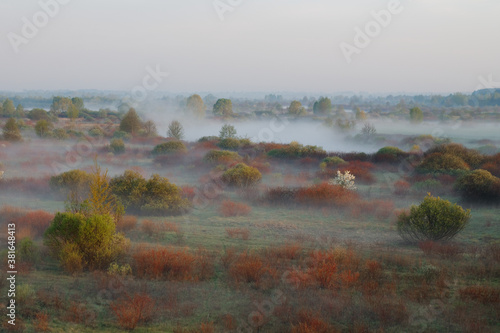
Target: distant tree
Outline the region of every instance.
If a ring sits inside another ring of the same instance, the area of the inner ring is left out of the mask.
[[[192,114],[202,119],[205,115],[205,110],[206,108],[202,98],[198,95],[194,94],[187,99],[186,106],[187,111]]]
[[[71,99],[72,104],[80,111],[81,110],[84,108],[84,103],[83,99],[78,97],[75,97]]]
[[[72,103],[71,99],[66,97],[56,96],[54,98],[53,96],[53,101],[51,107],[51,111],[58,113],[68,111],[68,109]]]
[[[261,181],[262,177],[261,173],[255,168],[247,165],[243,163],[240,163],[235,166],[227,170],[222,176],[222,181],[232,186],[240,187],[244,188],[253,186]]]
[[[418,107],[415,107],[410,110],[410,121],[415,124],[420,123],[423,121],[423,114],[422,110]]]
[[[229,124],[224,124],[226,125],[223,125],[220,131],[219,136],[220,140],[224,140],[230,138],[236,138],[237,133],[235,127]]]
[[[35,120],[35,121],[44,119],[47,120],[49,119],[49,115],[47,111],[44,110],[39,108],[34,108],[36,109],[33,109],[29,112],[28,117],[30,119]]]
[[[25,116],[24,107],[20,104],[18,104],[16,108],[16,110],[14,116],[17,118],[24,118]]]
[[[363,127],[361,131],[361,135],[366,138],[370,138],[374,136],[376,133],[376,129],[372,124],[368,123],[366,123]]]
[[[73,104],[72,104],[68,107],[67,114],[68,118],[72,119],[70,120],[74,120],[78,117],[79,113],[79,109]]]
[[[118,154],[116,155],[123,153],[125,150],[125,145],[122,139],[118,139],[114,138],[116,139],[112,139],[109,146],[109,150],[115,154]]]
[[[356,120],[363,121],[367,119],[367,115],[366,115],[365,111],[362,110],[358,107],[356,107],[355,112]]]
[[[130,108],[121,121],[120,126],[120,130],[131,134],[134,135],[139,132],[140,128],[141,130],[142,125],[141,121],[135,109],[134,108]]]
[[[233,115],[232,102],[230,99],[218,99],[213,108],[213,113],[218,116],[229,117]]]
[[[22,137],[19,129],[15,119],[10,117],[3,128],[3,136],[6,141],[17,142],[22,141]]]
[[[307,112],[300,101],[292,101],[288,109],[288,113],[291,115],[296,116],[303,116],[307,114]]]
[[[179,121],[175,120],[169,124],[167,135],[170,137],[174,138],[178,140],[182,140],[184,136],[184,130],[182,125]]]
[[[145,122],[143,126],[144,133],[146,137],[155,137],[158,135],[157,130],[155,123],[151,120],[149,120]]]
[[[40,120],[35,124],[35,131],[38,136],[44,138],[42,137],[47,137],[52,129],[53,126],[52,123],[44,119]]]
[[[15,115],[15,113],[16,109],[12,100],[8,99],[6,99],[3,103],[3,108],[2,106],[3,111],[3,115],[7,117],[11,117]]]
[[[314,113],[324,115],[330,113],[330,112],[332,108],[332,104],[330,99],[326,97],[321,97],[318,101],[314,103],[313,110]]]

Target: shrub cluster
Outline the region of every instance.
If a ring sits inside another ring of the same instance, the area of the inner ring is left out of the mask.
[[[244,188],[253,186],[262,180],[262,176],[258,169],[249,166],[243,163],[240,163],[235,166],[229,169],[223,173],[222,177],[222,181],[231,186],[239,187]]]
[[[148,181],[137,172],[127,170],[123,175],[113,178],[110,182],[111,191],[120,199],[127,212],[150,215],[175,215],[187,210],[191,207],[189,200],[183,197],[182,189],[174,184],[170,183],[168,179],[155,174]]]

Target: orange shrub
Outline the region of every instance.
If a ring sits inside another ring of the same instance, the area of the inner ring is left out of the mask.
[[[317,315],[315,315],[308,311],[300,311],[298,314],[298,319],[299,323],[297,325],[293,325],[291,332],[294,333],[327,333],[334,332],[329,324],[328,324]]]
[[[230,266],[229,272],[233,279],[237,282],[241,282],[248,283],[253,282],[259,284],[262,279],[264,274],[270,270],[265,264],[260,257],[254,254],[249,254],[248,252],[244,252],[238,256],[237,260]]]
[[[224,200],[219,208],[219,212],[223,217],[245,216],[251,213],[251,207],[245,204],[241,203],[233,202],[228,200]]]
[[[284,244],[284,245],[277,247],[270,247],[266,249],[265,254],[267,258],[271,258],[284,259],[292,260],[298,258],[299,255],[302,250],[301,246],[297,244]]]
[[[40,210],[28,212],[24,215],[17,218],[13,220],[16,224],[16,228],[18,229],[18,234],[28,235],[32,235],[34,237],[41,237],[49,226],[54,218],[54,214],[53,214]]]
[[[461,247],[457,244],[449,243],[450,244],[430,241],[424,241],[418,243],[419,248],[427,255],[431,255],[436,254],[443,257],[448,258],[453,258],[458,256],[463,251]]]
[[[124,299],[113,302],[110,306],[117,319],[119,326],[124,329],[129,330],[133,330],[140,323],[147,322],[151,320],[154,308],[154,302],[150,296],[146,294],[136,294],[132,297],[126,294]]]
[[[296,193],[296,199],[299,203],[320,206],[325,205],[345,206],[353,203],[359,199],[359,196],[356,192],[348,190],[338,185],[333,185],[323,182],[323,183],[306,188],[299,189]]]
[[[199,333],[213,333],[215,332],[215,328],[213,322],[210,322],[206,323],[202,323],[200,327]]]
[[[49,318],[48,314],[40,312],[41,313],[37,313],[35,317],[34,327],[37,333],[38,332],[48,332],[49,330]]]
[[[122,232],[127,232],[135,228],[137,224],[137,217],[135,216],[126,215],[126,216],[121,217],[116,224],[116,230]]]
[[[156,278],[164,278],[181,281],[194,279],[193,273],[195,269],[195,265],[196,257],[185,250],[177,250],[170,248],[161,248],[147,249],[139,251],[133,255],[135,263],[136,269],[135,271],[138,277]]]

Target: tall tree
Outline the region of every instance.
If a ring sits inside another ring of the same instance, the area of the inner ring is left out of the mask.
[[[17,142],[22,141],[22,137],[16,121],[14,118],[9,118],[9,120],[8,120],[3,128],[3,136],[6,141]]]
[[[43,138],[44,137],[48,136],[53,126],[50,122],[44,119],[40,120],[35,124],[35,131],[38,136]]]
[[[130,108],[121,121],[120,126],[120,130],[131,134],[134,135],[140,130],[142,126],[141,121],[135,109],[134,108]]]
[[[79,115],[79,111],[78,107],[73,104],[72,104],[68,107],[67,114],[68,118],[72,119],[70,120],[75,120],[78,116]]]
[[[53,102],[51,106],[51,111],[58,113],[67,111],[70,106],[72,103],[71,99],[70,99],[66,97],[57,96],[53,97]]]
[[[6,99],[3,103],[3,115],[7,117],[11,117],[14,116],[16,108],[15,110],[15,107],[13,101],[9,99]]]
[[[423,120],[423,114],[422,110],[418,107],[415,107],[410,110],[410,121],[413,123],[421,123]]]
[[[175,120],[169,124],[167,135],[168,135],[168,137],[176,138],[174,139],[181,140],[184,136],[184,132],[183,127],[179,121]]]
[[[155,137],[158,135],[157,130],[155,123],[151,120],[149,120],[145,122],[143,126],[144,131],[144,135],[147,137]]]
[[[291,115],[296,116],[302,116],[307,114],[307,112],[300,101],[292,101],[288,109],[288,113]]]
[[[80,111],[81,110],[84,108],[84,103],[83,99],[78,97],[75,97],[71,99],[72,104]]]
[[[25,116],[24,107],[20,104],[18,104],[16,108],[15,115],[16,118],[24,118]]]
[[[330,112],[332,108],[332,104],[330,99],[326,97],[321,97],[318,101],[314,103],[313,110],[315,114],[320,114],[324,115],[330,113]]]
[[[213,113],[218,116],[229,117],[233,115],[232,102],[230,99],[218,99],[213,108]]]
[[[205,112],[206,108],[202,98],[199,95],[195,94],[188,98],[186,104],[186,108],[188,112],[193,114],[197,117],[202,118],[205,116]]]
[[[237,133],[235,128],[234,126],[229,124],[224,124],[226,125],[223,125],[220,131],[219,136],[220,140],[222,140],[230,138],[236,138]]]

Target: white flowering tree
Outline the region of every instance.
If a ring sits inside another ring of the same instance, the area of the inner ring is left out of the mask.
[[[329,184],[335,185],[339,185],[346,189],[352,190],[356,190],[357,188],[354,182],[355,176],[351,174],[348,170],[343,173],[338,170],[337,173],[337,177],[334,179],[330,180]]]

